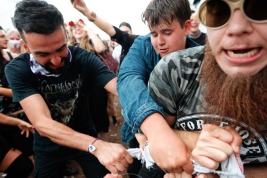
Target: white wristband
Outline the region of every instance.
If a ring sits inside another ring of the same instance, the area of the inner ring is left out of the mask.
[[[88,147],[88,152],[92,153],[93,152],[96,150],[96,147],[93,145],[95,141],[99,140],[99,138],[95,138],[95,139]]]

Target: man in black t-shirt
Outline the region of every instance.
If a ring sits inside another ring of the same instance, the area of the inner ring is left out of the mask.
[[[109,171],[113,173],[124,170],[132,160],[131,156],[127,153],[125,148],[121,145],[112,143],[108,143],[97,139],[97,135],[90,116],[89,105],[91,104],[88,98],[91,87],[96,86],[101,86],[113,94],[117,94],[116,87],[116,77],[95,55],[77,47],[72,47],[67,45],[67,33],[64,27],[64,21],[61,13],[52,5],[48,4],[44,1],[32,0],[22,0],[16,6],[14,20],[15,24],[23,39],[22,43],[27,53],[19,56],[6,66],[6,75],[13,92],[13,100],[20,103],[29,119],[36,129],[34,139],[35,177],[62,177],[62,175],[66,160],[76,160],[81,166],[86,177],[103,177]]]

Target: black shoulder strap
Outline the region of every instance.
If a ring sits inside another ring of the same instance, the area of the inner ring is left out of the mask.
[[[13,58],[13,57],[10,52],[6,51],[10,59],[10,62]]]

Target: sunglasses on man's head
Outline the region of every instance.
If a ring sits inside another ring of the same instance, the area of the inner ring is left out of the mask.
[[[267,0],[241,0],[234,2],[233,2],[229,0],[206,0],[206,1],[202,3],[198,10],[196,14],[196,20],[198,20],[205,26],[209,28],[221,28],[226,25],[230,20],[230,19],[233,14],[234,10],[238,8],[242,11],[244,15],[249,21],[257,23],[262,23],[267,22]]]

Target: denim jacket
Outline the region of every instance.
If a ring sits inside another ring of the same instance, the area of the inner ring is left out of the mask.
[[[160,59],[160,55],[154,49],[151,43],[150,38],[150,34],[144,36],[140,36],[135,40],[128,53],[125,57],[122,63],[119,71],[117,87],[119,98],[122,108],[122,113],[124,117],[124,122],[121,129],[121,133],[122,141],[125,143],[129,142],[135,135],[134,134],[141,131],[140,126],[144,119],[150,115],[157,112],[164,116],[163,109],[153,100],[148,91],[147,86],[150,74]],[[186,40],[186,48],[198,46],[199,45],[190,39],[188,37]]]

